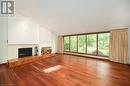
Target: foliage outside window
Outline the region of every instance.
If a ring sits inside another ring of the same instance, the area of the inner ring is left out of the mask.
[[[69,43],[70,45],[69,41],[69,37],[67,36],[68,37],[64,37],[64,51],[69,51]]]
[[[109,41],[110,37],[110,34],[108,33],[101,33],[103,34],[98,34],[98,50],[101,52],[97,54],[103,56],[109,56],[109,43],[110,39]]]
[[[77,52],[77,36],[70,36],[70,51],[73,52]]]
[[[87,54],[91,54],[96,55],[97,53],[97,49],[96,51],[97,47],[96,49],[97,43],[97,34],[89,34],[91,35],[87,35]]]
[[[86,35],[79,35],[78,38],[78,52],[81,53],[86,53]]]
[[[110,37],[110,33],[106,32],[108,33],[98,33],[90,34],[82,35],[81,33],[81,35],[65,36],[64,37],[64,51],[66,51],[80,53],[95,55],[104,56],[109,56],[109,45]]]

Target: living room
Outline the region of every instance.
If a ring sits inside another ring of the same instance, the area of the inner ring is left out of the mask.
[[[130,1],[128,0],[72,0],[23,0],[12,0],[10,1],[6,0],[2,0],[0,3],[1,10],[0,19],[0,86],[49,86],[130,86],[130,73],[129,75],[130,69],[129,39],[130,17]],[[3,8],[7,6],[7,11]]]

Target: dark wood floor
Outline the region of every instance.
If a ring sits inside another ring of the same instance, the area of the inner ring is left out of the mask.
[[[52,57],[47,59],[31,63],[20,66],[19,67],[11,68],[10,69],[4,65],[1,65],[0,68],[0,86],[130,86],[130,67],[126,65],[109,62],[96,59],[87,58],[75,56],[67,55],[57,55],[56,57]],[[58,71],[54,71],[49,73],[45,73],[44,70],[45,69],[56,66],[56,65],[60,65],[62,66]]]

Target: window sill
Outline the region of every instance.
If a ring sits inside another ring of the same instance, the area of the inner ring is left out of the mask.
[[[101,56],[88,55],[84,54],[74,53],[68,52],[64,52],[64,54],[74,55],[79,56],[88,57],[92,58],[105,60],[109,60],[109,57]]]

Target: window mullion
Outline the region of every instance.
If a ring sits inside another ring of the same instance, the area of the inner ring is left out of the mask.
[[[87,53],[87,35],[85,36],[86,40],[86,55]]]
[[[70,51],[70,45],[71,41],[70,40],[70,35],[69,38],[69,53]]]
[[[77,54],[78,52],[78,35],[76,36],[77,40],[76,43],[77,41]]]
[[[97,48],[96,47],[97,51],[96,55],[98,55],[98,32],[97,34],[97,38],[96,42],[97,44],[96,46]]]

